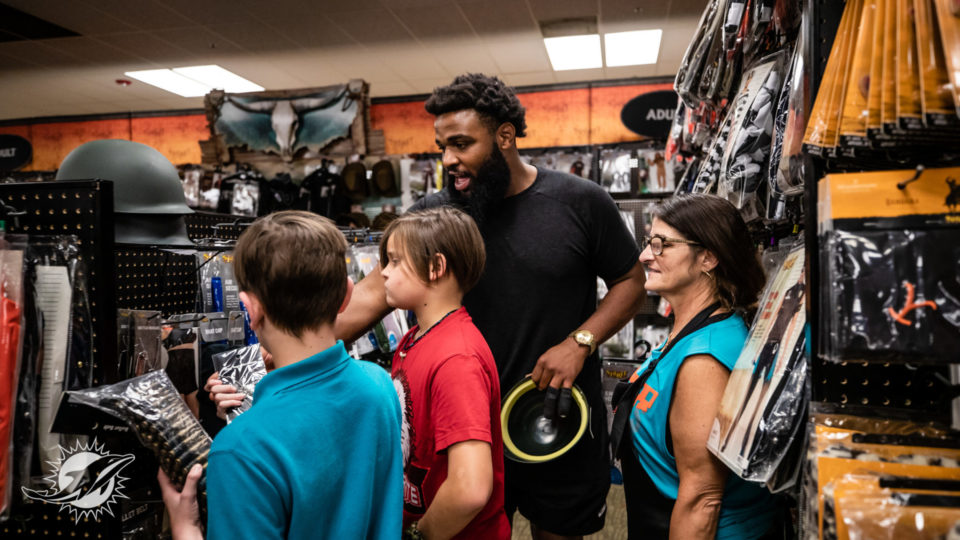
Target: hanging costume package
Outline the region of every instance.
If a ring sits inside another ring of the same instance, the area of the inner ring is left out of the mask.
[[[868,138],[873,139],[882,134],[881,108],[884,82],[883,78],[884,54],[886,43],[890,39],[884,34],[889,17],[887,9],[888,0],[877,0],[872,35],[869,81],[868,86],[866,131]]]
[[[852,0],[847,2],[834,40],[816,99],[813,105],[804,138],[804,145],[811,154],[825,157],[836,146],[839,123],[839,116],[842,110],[843,96],[848,71],[850,51],[857,34],[858,24],[863,4],[863,0]]]
[[[960,495],[896,494],[889,498],[851,498],[844,500],[843,520],[848,532],[847,538],[851,540],[954,540],[960,532]]]
[[[913,0],[913,8],[916,27],[918,75],[919,75],[922,116],[925,125],[932,127],[948,127],[960,124],[960,120],[957,116],[939,30],[933,8],[933,0]]]
[[[896,36],[897,48],[896,64],[897,68],[897,89],[896,108],[897,124],[900,129],[915,130],[923,129],[919,68],[917,57],[918,53],[917,48],[915,17],[912,0],[897,0],[897,32]]]
[[[778,101],[773,143],[769,167],[768,185],[767,219],[773,220],[782,218],[773,211],[778,206],[771,200],[775,198],[782,200],[803,193],[803,167],[802,144],[803,134],[806,123],[806,113],[804,106],[809,89],[804,67],[803,56],[804,45],[802,36],[794,48],[783,88]]]
[[[726,145],[728,140],[734,115],[728,112],[717,131],[716,137],[709,145],[709,151],[704,158],[690,192],[697,193],[711,193],[715,192],[718,179],[722,173],[721,166]]]
[[[896,37],[898,21],[896,20],[898,0],[883,0],[885,5],[884,12],[882,60],[882,78],[880,118],[883,133],[888,133],[897,128],[896,112],[897,80],[897,44]]]
[[[163,353],[166,359],[162,361],[163,370],[179,393],[185,396],[194,395],[199,389],[199,330],[196,326],[201,317],[196,314],[172,315],[163,325]]]
[[[931,426],[903,421],[818,414],[815,408],[811,417],[815,428],[811,431],[801,511],[804,538],[823,538],[825,494],[828,486],[848,474],[879,473],[903,477],[960,480],[960,454],[954,434]]]
[[[162,368],[161,339],[161,315],[160,311],[128,310],[120,309],[118,313],[118,344],[119,368],[122,379],[138,376],[153,370]]]
[[[211,439],[185,404],[168,376],[162,371],[154,371],[144,375],[114,384],[83,390],[67,392],[64,398],[108,413],[124,421],[136,435],[141,444],[154,453],[162,469],[179,491],[192,465],[199,464],[205,468],[211,444]],[[197,487],[202,518],[205,513],[205,479],[201,477],[201,483]]]
[[[825,319],[822,329],[822,355],[833,361],[858,360],[945,364],[955,362],[960,345],[960,227],[960,168],[927,169],[901,190],[897,185],[916,176],[916,172],[907,170],[827,175],[819,184],[822,276],[827,280],[822,295]]]
[[[635,167],[631,163],[636,161],[631,150],[615,149],[605,149],[600,151],[600,185],[610,193],[631,193],[634,180]]]
[[[874,24],[876,19],[878,0],[864,0],[858,24],[857,36],[849,61],[849,73],[846,79],[839,131],[841,145],[863,147],[868,146],[867,129],[869,92],[873,82],[870,76],[872,66],[874,37]]]
[[[942,51],[945,58],[949,87],[952,91],[956,115],[960,116],[960,18],[954,13],[956,2],[952,0],[934,0],[935,8],[935,14],[942,46]]]
[[[697,32],[688,47],[680,64],[674,87],[682,101],[690,108],[697,108],[704,99],[695,91],[703,77],[704,65],[712,47],[720,48],[720,38],[719,33],[729,0],[711,0],[705,8],[697,28]]]
[[[8,515],[15,486],[14,481],[15,476],[14,472],[18,465],[16,454],[14,430],[14,412],[17,402],[19,374],[21,367],[21,340],[22,334],[21,307],[23,303],[23,251],[4,247],[0,252],[0,384],[0,520]]]
[[[197,252],[197,258],[200,286],[203,299],[203,304],[202,308],[204,312],[231,312],[240,310],[239,287],[236,282],[233,266],[233,251],[224,252]]]
[[[241,405],[226,412],[226,420],[228,424],[252,406],[255,386],[266,374],[266,369],[259,344],[245,347],[213,355],[213,366],[223,384],[231,385],[235,387],[239,393],[243,393],[244,397]]]
[[[804,245],[801,237],[785,253],[778,270],[768,284],[759,304],[760,308],[754,321],[747,341],[730,376],[714,425],[706,446],[736,474],[747,480],[765,483],[772,476],[804,421],[807,365],[804,354],[806,315],[804,293]]]
[[[727,137],[720,168],[717,194],[728,199],[739,209],[744,209],[754,200],[757,188],[766,175],[771,147],[776,103],[782,88],[785,62],[789,55],[785,52],[780,52],[765,58],[744,75],[737,95],[729,107],[728,115],[732,115],[730,133]]]
[[[956,524],[960,525],[960,509],[952,507],[951,515],[939,515],[938,511],[927,513],[932,508],[944,508],[934,501],[941,500],[960,502],[960,481],[936,479],[920,479],[885,475],[867,471],[847,473],[824,487],[824,540],[832,540],[854,538],[888,538],[892,539],[909,538],[940,540]],[[901,520],[900,511],[909,501],[911,506],[929,506],[925,509],[918,509],[922,514],[912,513],[913,522],[909,524],[895,524]],[[882,523],[882,529],[870,534],[863,529],[864,509],[868,512],[876,512],[876,518],[870,526],[875,527]],[[854,526],[851,537],[850,524]]]

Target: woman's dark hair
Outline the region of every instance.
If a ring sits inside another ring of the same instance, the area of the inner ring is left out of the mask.
[[[756,302],[765,282],[765,276],[749,231],[738,210],[728,201],[717,196],[704,194],[689,194],[668,199],[654,210],[654,216],[679,232],[687,239],[699,243],[701,247],[714,253],[719,263],[712,273],[717,286],[719,299],[726,308],[748,309]]]
[[[466,74],[456,77],[450,85],[436,88],[424,104],[427,112],[435,116],[457,111],[469,109],[475,110],[485,119],[492,131],[507,121],[515,127],[516,137],[524,137],[526,128],[525,117],[525,109],[520,103],[513,90],[505,85],[500,79],[479,74]]]

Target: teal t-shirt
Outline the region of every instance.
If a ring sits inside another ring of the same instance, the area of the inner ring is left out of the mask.
[[[747,326],[739,315],[735,314],[691,333],[676,343],[665,358],[656,367],[637,396],[629,419],[632,451],[662,495],[675,500],[678,492],[679,480],[675,458],[669,448],[667,428],[671,402],[677,375],[683,362],[687,357],[704,354],[712,356],[729,370],[733,369],[748,335]],[[758,538],[768,531],[775,519],[776,509],[773,497],[764,487],[744,480],[730,472],[725,489],[716,539],[745,539]],[[637,375],[643,372],[651,362],[660,356],[663,345],[652,352],[649,359],[637,369]]]
[[[402,528],[403,475],[400,433],[401,407],[389,375],[376,364],[350,359],[341,341],[334,346],[304,360],[272,371],[257,384],[252,407],[220,432],[212,444],[207,470],[208,512],[207,539],[308,539],[315,538],[398,539]]]

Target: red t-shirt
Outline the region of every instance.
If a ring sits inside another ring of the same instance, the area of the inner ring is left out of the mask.
[[[455,538],[460,539],[510,539],[510,526],[504,510],[504,484],[503,445],[500,424],[500,399],[499,380],[492,353],[463,307],[443,319],[417,341],[413,339],[418,327],[414,328],[404,336],[393,359],[392,376],[404,411],[402,427],[402,445],[404,456],[404,528],[422,517],[447,475],[447,448],[457,443],[469,440],[490,442],[493,460],[493,492],[486,506]]]

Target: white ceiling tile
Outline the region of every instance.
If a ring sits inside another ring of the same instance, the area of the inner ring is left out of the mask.
[[[32,41],[0,42],[0,54],[28,60],[40,66],[49,67],[54,67],[74,64],[76,59],[42,42]]]
[[[184,57],[188,53],[185,49],[145,32],[114,34],[100,36],[96,39],[116,48],[123,50],[136,57],[163,65],[172,65],[176,60]]]
[[[425,43],[433,53],[438,63],[450,74],[457,74],[466,72],[493,73],[498,73],[500,70],[493,58],[479,40],[460,40],[449,39],[445,40],[432,40]]]
[[[279,90],[302,87],[304,83],[303,79],[272,63],[265,63],[255,57],[240,57],[233,59],[226,59],[219,65],[263,87],[267,90]]]
[[[63,0],[3,0],[5,4],[32,15],[81,34],[88,35],[118,31],[128,31],[134,28],[108,13],[103,13],[84,3],[79,1],[64,2]]]
[[[639,77],[653,77],[658,75],[658,66],[654,64],[649,65],[628,66],[612,67],[608,67],[604,69],[606,78],[611,79],[619,79]]]
[[[431,94],[435,88],[448,85],[453,82],[453,77],[448,78],[426,79],[415,81],[408,81],[414,88],[416,94]]]
[[[101,64],[123,60],[128,61],[137,60],[137,57],[131,54],[127,50],[119,49],[90,37],[68,37],[48,40],[43,42],[48,46],[64,54],[73,57],[80,63]]]
[[[382,46],[373,50],[381,60],[390,66],[392,70],[406,80],[443,78],[451,75],[438,62],[433,59],[429,50],[421,46]]]
[[[242,23],[223,25],[212,25],[208,27],[212,32],[238,45],[244,50],[252,52],[265,52],[289,50],[297,45],[280,33],[262,23],[250,21]]]
[[[158,0],[169,10],[174,12],[182,17],[191,21],[191,26],[198,24],[204,25],[241,23],[251,21],[251,16],[245,4],[238,2],[225,2],[221,0]],[[276,10],[289,3],[281,0],[273,0],[269,2],[260,2],[263,6],[268,6],[272,9]]]
[[[402,9],[392,9],[398,18],[407,26],[416,38],[422,40],[436,38],[469,38],[474,36],[473,30],[468,24],[459,8],[451,3],[440,6],[432,6]]]
[[[363,11],[354,11],[339,13],[329,13],[328,18],[353,38],[361,43],[366,44],[388,42],[399,42],[409,40],[412,36],[389,11],[385,9]]]
[[[155,0],[88,0],[88,4],[95,10],[108,14],[136,28],[148,30],[189,26],[194,24],[188,16],[169,8]]]
[[[459,0],[458,4],[466,16],[470,24],[477,33],[490,35],[509,34],[520,31],[540,31],[530,12],[523,3],[516,0]]]
[[[531,10],[535,18],[538,22],[542,22],[550,20],[596,16],[598,15],[598,2],[594,1],[574,0],[527,0]]]
[[[513,73],[549,70],[551,67],[542,38],[538,38],[538,34],[532,32],[521,35],[488,37],[483,43],[496,63],[504,73]]]
[[[328,61],[334,69],[345,76],[348,80],[356,78],[363,79],[370,83],[381,82],[400,81],[402,77],[380,58],[379,54],[364,49],[356,50],[350,54],[338,54],[334,52],[328,57]]]
[[[324,16],[278,21],[268,19],[264,22],[275,30],[285,35],[287,39],[304,48],[317,48],[340,47],[357,43],[354,39]]]
[[[227,39],[212,32],[204,27],[196,27],[158,30],[150,32],[157,37],[187,51],[187,58],[204,57],[214,54],[219,54],[235,52],[241,50],[240,46]]]

